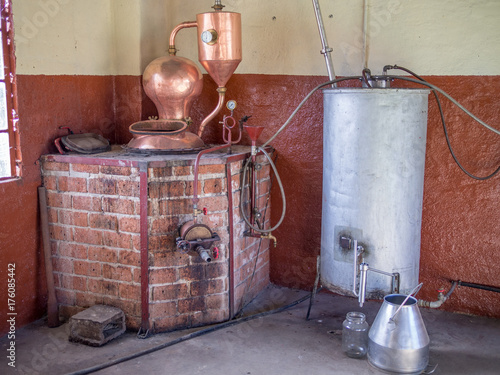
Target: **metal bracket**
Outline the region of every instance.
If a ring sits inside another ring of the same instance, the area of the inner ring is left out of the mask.
[[[150,333],[149,329],[148,329],[144,331],[142,327],[141,326],[137,334],[137,338],[141,339],[145,339],[149,337],[149,333]]]

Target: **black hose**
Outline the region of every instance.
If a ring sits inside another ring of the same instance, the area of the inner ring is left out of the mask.
[[[81,375],[93,373],[112,366],[146,355],[154,352],[174,345],[197,337],[242,323],[284,311],[310,298],[310,294],[309,294],[287,305],[272,310],[225,322],[188,334],[168,342],[132,354],[127,356],[121,357],[103,364],[98,365],[67,374],[68,375]]]
[[[486,285],[474,283],[464,282],[459,280],[458,283],[459,286],[463,286],[468,287],[479,289],[493,292],[500,293],[500,288]]]
[[[479,180],[487,180],[495,176],[500,170],[500,165],[496,170],[490,174],[483,177],[477,176],[473,174],[466,170],[458,160],[453,150],[448,134],[447,128],[441,103],[436,91],[437,90],[432,89],[432,92],[436,100],[440,114],[441,120],[446,141],[451,155],[453,159],[457,165],[465,174],[474,179]],[[406,68],[396,65],[392,66],[387,64],[383,69],[384,73],[390,69],[396,69],[404,71],[412,75],[419,80],[423,82],[428,83],[428,82],[418,75],[410,70]]]

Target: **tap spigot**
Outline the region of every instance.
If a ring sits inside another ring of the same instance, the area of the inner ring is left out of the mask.
[[[277,238],[270,233],[266,233],[268,234],[262,234],[260,238],[263,239],[269,239],[273,241],[274,247],[278,246],[277,245]]]

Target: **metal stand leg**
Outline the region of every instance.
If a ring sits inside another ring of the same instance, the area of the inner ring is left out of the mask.
[[[317,260],[317,272],[313,289],[311,293],[311,295],[308,309],[306,317],[306,320],[309,320],[309,317],[310,313],[315,297],[319,290],[323,289],[320,287],[318,291],[318,286],[320,279],[320,263],[321,259],[319,254]]]

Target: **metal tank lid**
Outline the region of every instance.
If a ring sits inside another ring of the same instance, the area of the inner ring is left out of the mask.
[[[360,88],[358,87],[354,88],[345,87],[341,88],[325,88],[321,90],[326,94],[349,93],[349,94],[356,93],[356,94],[361,93],[365,94],[372,93],[376,92],[382,94],[394,94],[400,92],[418,94],[430,94],[431,90],[429,89],[405,88]]]

